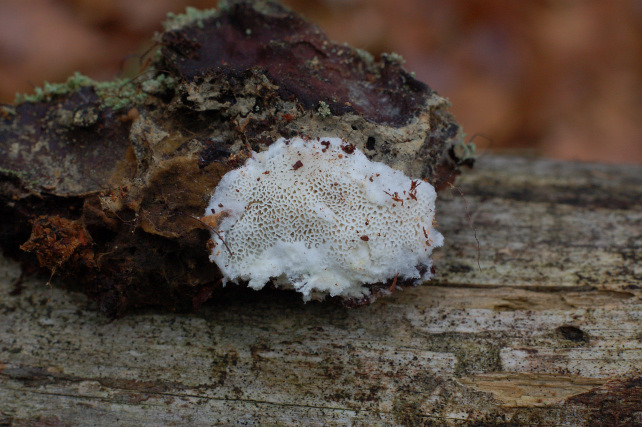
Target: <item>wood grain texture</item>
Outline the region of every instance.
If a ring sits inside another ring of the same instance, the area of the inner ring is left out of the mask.
[[[196,314],[142,312],[114,320],[106,319],[87,298],[62,284],[48,288],[44,277],[32,277],[17,285],[20,272],[15,262],[0,261],[0,425],[540,425],[642,425],[642,169],[638,166],[607,166],[487,156],[459,180],[481,243],[480,271],[477,267],[476,244],[466,216],[465,201],[455,192],[442,194],[438,202],[438,222],[447,244],[436,253],[437,279],[425,286],[404,290],[364,308],[350,309],[327,303],[303,303],[298,296],[287,292],[228,290]]]

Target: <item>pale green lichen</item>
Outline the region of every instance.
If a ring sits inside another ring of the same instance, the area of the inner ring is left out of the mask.
[[[17,114],[14,107],[9,105],[0,105],[0,118],[5,118],[9,116],[13,116]]]
[[[324,101],[320,101],[319,104],[318,110],[317,110],[319,114],[322,118],[326,118],[332,114],[330,109],[328,105]]]
[[[453,148],[455,155],[462,161],[473,159],[477,158],[476,149],[476,145],[472,142],[465,142],[462,136],[462,140],[455,144]]]
[[[381,56],[385,61],[391,63],[400,65],[405,63],[405,59],[399,54],[394,52],[390,53],[383,53]]]
[[[176,85],[175,79],[171,76],[167,74],[159,74],[152,78],[141,83],[142,90],[146,93],[155,95],[164,93],[174,89]]]
[[[218,11],[214,8],[201,10],[193,7],[187,7],[184,13],[176,14],[171,12],[167,14],[167,20],[162,24],[165,31],[175,30],[191,24],[196,23],[199,28],[204,28],[203,21],[209,18],[217,16]]]
[[[315,56],[310,60],[306,60],[304,63],[304,65],[308,68],[313,69],[317,69],[319,65],[319,60],[317,56]]]
[[[93,87],[96,93],[102,100],[102,106],[117,110],[128,106],[141,104],[145,101],[146,97],[144,93],[137,89],[136,85],[129,79],[117,79],[113,81],[99,82],[92,79],[78,72],[76,72],[63,83],[55,83],[45,82],[42,87],[36,87],[33,94],[17,94],[14,103],[18,104],[26,102],[32,103],[49,101],[58,96],[69,94],[75,92],[84,87]]]
[[[291,9],[284,5],[279,2],[268,0],[254,0],[250,2],[252,7],[258,13],[266,15],[270,15],[275,13],[279,14],[283,12],[291,12]],[[218,5],[220,10],[228,9],[234,4],[244,3],[248,0],[221,0]]]
[[[358,56],[365,62],[369,64],[373,63],[374,59],[373,55],[366,51],[362,49],[357,48],[355,50]]]

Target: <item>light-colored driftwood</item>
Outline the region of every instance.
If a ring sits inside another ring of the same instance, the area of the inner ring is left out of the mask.
[[[447,239],[446,246],[436,252],[437,279],[429,285],[399,292],[360,310],[324,303],[302,303],[297,295],[275,291],[228,293],[195,314],[143,312],[115,320],[106,319],[83,295],[59,287],[46,288],[46,278],[29,278],[19,289],[13,285],[20,272],[13,262],[3,259],[0,270],[0,425],[239,425],[479,425],[503,423],[523,425],[642,425],[642,168],[635,166],[609,166],[495,157],[484,158],[459,180],[481,243],[481,271],[477,267],[476,244],[467,219],[464,200],[455,192],[441,195],[438,206],[439,227]]]

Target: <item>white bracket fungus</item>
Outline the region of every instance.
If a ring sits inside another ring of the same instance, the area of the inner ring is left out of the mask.
[[[292,287],[303,294],[305,299],[327,295],[357,298],[370,294],[365,284],[389,281],[394,278],[426,280],[430,277],[432,248],[443,245],[443,237],[433,226],[436,192],[430,184],[410,178],[384,164],[370,161],[356,148],[338,138],[322,138],[316,140],[280,139],[263,152],[254,154],[242,167],[228,172],[218,184],[205,215],[215,215],[221,220],[212,235],[214,246],[210,259],[216,263],[224,275],[224,281],[248,281],[251,288],[260,289],[272,278],[277,286]]]

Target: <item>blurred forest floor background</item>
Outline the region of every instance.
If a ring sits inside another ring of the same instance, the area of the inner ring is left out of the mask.
[[[452,102],[452,110],[470,137],[474,137],[480,151],[504,152],[568,159],[613,162],[642,163],[642,0],[449,0],[282,0],[285,4],[319,25],[336,41],[348,43],[377,55],[383,52],[397,52],[406,59],[406,68]],[[218,0],[149,0],[136,2],[129,0],[0,0],[0,102],[12,102],[16,92],[30,92],[45,81],[63,81],[76,70],[102,81],[134,73],[138,65],[138,56],[151,47],[150,39],[168,12],[182,13],[187,5],[202,8],[216,7]]]

